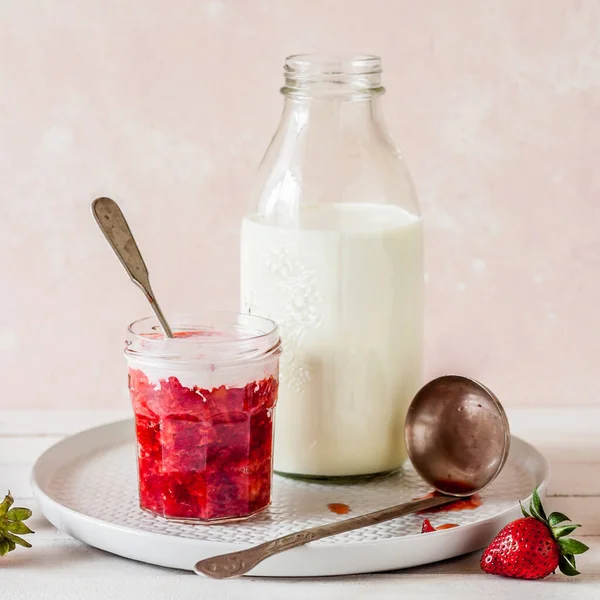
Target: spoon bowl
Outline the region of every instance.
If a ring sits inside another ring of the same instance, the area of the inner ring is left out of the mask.
[[[415,469],[423,479],[441,493],[459,497],[469,496],[484,489],[496,478],[506,462],[510,446],[510,428],[504,409],[494,394],[486,387],[477,381],[463,376],[448,375],[432,380],[419,391],[409,407],[405,427],[405,438],[408,454]]]

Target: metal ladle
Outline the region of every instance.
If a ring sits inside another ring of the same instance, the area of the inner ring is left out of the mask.
[[[238,577],[248,572],[265,559],[284,551],[327,537],[380,523],[420,511],[445,505],[483,490],[498,476],[508,457],[510,442],[509,424],[501,404],[491,391],[475,380],[450,374],[427,383],[417,394],[409,407],[405,428],[405,439],[409,456],[415,469],[425,481],[443,495],[413,501],[352,518],[296,532],[247,549],[201,560],[195,565],[194,572],[216,579]]]

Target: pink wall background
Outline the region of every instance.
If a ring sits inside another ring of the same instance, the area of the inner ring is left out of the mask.
[[[600,302],[600,2],[592,0],[428,0],[178,1],[154,0],[6,0],[0,3],[0,344],[0,407],[125,407],[125,365],[121,354],[126,323],[149,312],[140,293],[133,288],[91,219],[88,203],[97,195],[109,195],[121,202],[151,269],[152,280],[166,312],[207,307],[238,307],[238,226],[255,169],[276,126],[281,108],[282,63],[287,53],[316,51],[369,52],[383,56],[386,118],[414,177],[427,223],[427,376],[453,370],[481,378],[508,405],[571,405],[599,403]]]

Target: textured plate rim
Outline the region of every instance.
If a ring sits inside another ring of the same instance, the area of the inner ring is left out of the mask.
[[[455,528],[437,532],[437,536],[422,536],[418,533],[378,540],[351,542],[342,545],[304,546],[273,557],[257,566],[249,575],[254,576],[267,576],[298,577],[362,573],[409,567],[454,557],[484,547],[491,537],[484,542],[481,536],[469,534],[488,529],[493,524],[496,532],[504,525],[520,515],[519,503],[515,499],[515,506],[484,519]],[[58,529],[90,545],[123,557],[166,567],[192,570],[193,562],[188,567],[176,565],[171,561],[162,559],[158,562],[138,557],[139,553],[123,552],[109,543],[93,543],[80,534],[82,525],[97,531],[109,530],[115,534],[134,538],[138,541],[149,540],[168,542],[192,549],[196,553],[194,561],[216,554],[242,549],[249,545],[179,537],[169,534],[151,532],[106,521],[83,513],[63,505],[44,490],[44,483],[56,467],[56,456],[64,452],[65,447],[80,446],[80,453],[124,442],[126,429],[133,431],[133,419],[125,419],[90,428],[60,440],[47,449],[37,460],[31,473],[31,488],[44,516]],[[271,569],[268,565],[285,561],[277,560],[285,556],[293,556],[298,562],[303,554],[315,554],[324,555],[333,552],[369,551],[375,549],[386,551],[409,540],[436,541],[448,542],[459,537],[472,542],[460,545],[462,551],[456,552],[450,550],[431,560],[414,562],[404,566],[362,569],[346,568],[338,572],[306,574],[303,569],[290,569],[301,573],[296,574],[288,569]],[[529,470],[536,475],[540,496],[545,496],[550,473],[549,464],[543,455],[532,445],[518,437],[511,436],[511,452],[525,453],[536,462],[536,470]],[[88,440],[96,437],[107,437],[107,442]],[[46,466],[55,466],[50,472],[44,473]],[[531,499],[531,495],[521,500],[526,503]],[[103,431],[110,435],[102,436]]]

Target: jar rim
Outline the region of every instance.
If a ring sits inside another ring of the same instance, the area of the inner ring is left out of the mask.
[[[280,347],[279,328],[275,322],[268,318],[256,315],[223,311],[204,311],[197,313],[187,313],[170,315],[169,320],[175,338],[165,338],[156,316],[144,317],[133,322],[128,326],[125,353],[127,357],[139,359],[148,358],[181,362],[197,361],[215,363],[246,361],[257,359],[278,351]]]

